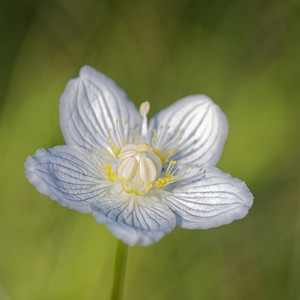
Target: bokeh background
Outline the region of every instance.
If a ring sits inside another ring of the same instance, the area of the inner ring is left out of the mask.
[[[0,1],[0,258],[0,300],[91,300],[107,299],[110,293],[116,241],[105,227],[96,223],[92,216],[69,210],[39,193],[25,180],[23,164],[26,158],[41,147],[47,148],[64,143],[59,126],[59,97],[69,79],[75,77],[83,64],[90,64],[115,80],[137,105],[146,99],[151,102],[151,114],[186,95],[204,92],[220,105],[229,118],[230,126],[229,136],[219,166],[225,171],[246,181],[255,198],[255,204],[246,218],[225,226],[208,230],[184,230],[178,228],[158,243],[146,248],[134,247],[129,250],[124,299],[232,299],[300,299],[300,187],[299,183],[300,43],[300,2],[296,0],[289,1],[231,0],[164,0],[124,1],[104,0],[74,1],[60,0],[25,0]]]

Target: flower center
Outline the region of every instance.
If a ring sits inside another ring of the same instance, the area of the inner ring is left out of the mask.
[[[123,147],[122,148],[118,156],[118,164],[117,175],[125,192],[130,193],[134,193],[137,195],[142,195],[148,192],[152,188],[152,184],[160,174],[162,169],[162,163],[159,157],[155,154],[151,145],[144,143],[142,144],[128,144]]]
[[[138,196],[142,196],[152,189],[159,190],[170,184],[175,182],[182,176],[186,174],[188,169],[185,165],[183,171],[179,175],[178,168],[181,161],[169,160],[179,148],[179,143],[181,140],[180,130],[177,128],[170,133],[169,131],[170,127],[161,125],[158,129],[153,129],[153,134],[151,144],[141,142],[143,141],[149,141],[147,115],[151,106],[147,101],[142,103],[139,110],[142,117],[142,124],[138,134],[133,126],[131,129],[136,138],[129,136],[125,137],[124,128],[128,121],[117,120],[112,124],[112,128],[108,128],[108,134],[107,138],[110,146],[106,151],[102,149],[95,150],[95,159],[91,159],[106,177],[117,186],[121,186],[123,191],[129,194],[133,193]],[[164,163],[164,171],[161,170]]]

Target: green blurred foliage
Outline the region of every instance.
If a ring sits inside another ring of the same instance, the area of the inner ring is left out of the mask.
[[[151,114],[183,96],[196,93],[205,93],[221,106],[229,118],[230,126],[229,135],[219,167],[235,176],[244,179],[255,196],[255,204],[246,218],[226,226],[205,231],[177,229],[158,243],[146,248],[136,247],[130,248],[124,299],[252,299],[300,299],[300,197],[299,179],[300,43],[300,4],[298,0],[286,1],[233,0],[199,1],[194,0],[138,1],[95,0],[83,1],[18,0],[0,2],[0,110],[0,300],[26,300],[107,299],[110,292],[116,241],[104,226],[97,224],[93,218],[62,207],[39,193],[25,180],[23,164],[26,158],[41,147],[47,148],[64,143],[59,126],[58,102],[67,80],[76,76],[82,64],[90,64],[115,80],[137,105],[145,100],[151,101]]]

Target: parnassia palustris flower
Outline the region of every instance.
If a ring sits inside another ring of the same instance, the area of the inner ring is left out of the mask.
[[[220,158],[228,131],[227,117],[212,100],[204,95],[192,95],[179,100],[167,108],[157,113],[148,124],[147,115],[150,108],[149,102],[142,103],[139,112],[123,91],[112,80],[88,66],[84,66],[80,71],[79,77],[69,81],[60,99],[60,126],[67,145],[57,146],[48,150],[40,149],[33,156],[29,156],[25,162],[26,176],[38,191],[65,206],[83,213],[91,213],[99,223],[103,223],[116,237],[129,245],[138,244],[144,246],[154,243],[173,230],[175,226],[192,229],[205,229],[229,223],[246,215],[253,202],[253,196],[244,182],[225,173],[214,166]]]

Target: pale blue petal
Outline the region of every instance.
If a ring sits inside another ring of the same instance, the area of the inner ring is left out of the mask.
[[[228,125],[227,118],[218,105],[217,105],[208,97],[204,95],[192,95],[181,99],[165,109],[157,113],[150,121],[150,130],[169,127],[161,145],[161,149],[170,142],[174,136],[178,134],[177,131],[180,130],[180,134],[182,138],[179,144],[179,148],[170,159],[174,160],[180,160],[185,164],[192,164],[200,166],[214,166],[218,161],[222,153],[224,144],[228,133]]]
[[[163,191],[163,197],[165,202],[177,216],[177,225],[184,228],[195,229],[193,228],[205,229],[230,223],[234,220],[243,218],[248,212],[253,202],[253,196],[244,182],[227,174],[216,168],[212,167],[201,169],[197,167],[190,167],[187,173],[176,183],[170,186],[167,191]]]
[[[172,231],[176,224],[176,219],[174,214],[161,200],[157,194],[153,195],[150,193],[142,197],[132,195],[119,198],[102,199],[97,202],[92,204],[92,213],[98,222],[105,224],[112,234],[125,243],[131,246],[136,245],[147,246],[158,241],[166,234]]]
[[[122,143],[130,140],[131,130],[131,126],[139,127],[141,122],[141,118],[135,106],[127,97],[124,91],[120,88],[110,79],[103,74],[88,66],[83,66],[80,71],[80,76],[69,81],[60,99],[60,124],[63,135],[67,144],[72,145],[78,145],[91,150],[101,148],[106,151],[112,153],[110,142],[113,141],[116,147],[119,147]],[[113,140],[108,140],[108,136],[111,136]],[[111,133],[107,132],[111,129]]]
[[[93,152],[84,149],[80,147],[72,146],[58,146],[48,150],[38,149],[35,155],[28,157],[25,163],[25,173],[27,178],[36,188],[39,192],[50,197],[53,200],[57,201],[62,205],[83,213],[91,213],[90,203],[95,199],[101,197],[107,187],[107,182],[95,164],[89,159],[93,157]]]

